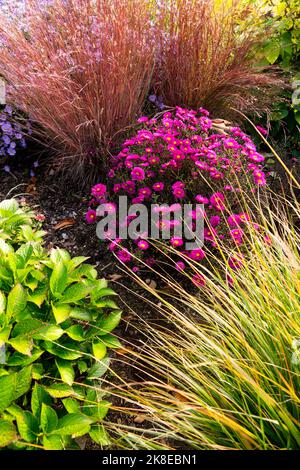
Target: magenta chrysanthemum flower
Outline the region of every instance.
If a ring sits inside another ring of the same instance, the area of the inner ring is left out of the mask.
[[[217,216],[212,216],[209,221],[211,226],[211,227],[215,227],[219,225],[221,221],[221,220],[220,216],[216,215]]]
[[[176,181],[172,186],[173,191],[175,189],[179,189],[177,188],[183,189],[185,188],[185,184],[184,183],[180,181]]]
[[[148,163],[152,165],[156,165],[160,163],[160,161],[159,157],[155,156],[150,156],[148,159]]]
[[[103,209],[109,214],[115,213],[117,209],[116,203],[110,202],[108,202],[103,205]]]
[[[210,202],[212,206],[216,209],[220,211],[222,211],[225,209],[225,205],[224,204],[225,198],[223,194],[219,192],[215,192],[210,198]]]
[[[119,245],[119,243],[122,241],[120,240],[122,239],[118,238],[114,240],[109,244],[109,249],[110,251],[114,251]]]
[[[100,183],[96,185],[92,188],[92,195],[97,198],[99,199],[99,198],[103,197],[107,190],[107,189],[106,185]]]
[[[185,193],[184,189],[182,189],[178,187],[174,189],[173,190],[173,194],[175,198],[179,199],[183,199],[185,197]]]
[[[203,216],[207,222],[204,232],[204,240],[210,248],[220,248],[222,241],[231,248],[247,242],[249,230],[258,229],[247,213],[240,213],[239,204],[241,187],[248,193],[258,191],[254,184],[250,189],[244,180],[244,174],[249,174],[258,187],[266,184],[266,177],[262,165],[264,158],[257,150],[251,139],[238,127],[231,128],[225,136],[212,129],[212,122],[207,111],[201,108],[197,111],[177,107],[174,111],[165,112],[161,118],[149,119],[144,115],[138,120],[139,126],[137,131],[122,144],[121,150],[113,159],[109,175],[112,179],[113,194],[109,201],[116,201],[118,195],[127,195],[129,204],[144,203],[155,213],[164,213],[162,222],[157,216],[156,225],[160,230],[167,229],[169,234],[172,229],[169,245],[178,248],[178,251],[188,259],[200,260],[209,253],[200,249],[187,252],[183,250],[186,239],[173,229],[182,223],[183,201],[190,204],[185,214],[190,218],[186,223],[191,230],[196,231],[196,222],[198,215]],[[137,258],[143,262],[147,256],[148,234],[143,232],[135,242],[122,240],[122,249],[119,245],[118,257],[127,264],[131,260],[130,249],[139,250]],[[88,207],[93,209],[99,204],[108,201],[105,185],[96,185],[93,189],[93,199]],[[234,268],[242,262],[236,255],[228,263]],[[130,224],[130,217],[119,221],[118,227],[124,228]],[[185,264],[181,261],[176,264],[176,269],[181,270]],[[109,248],[117,251],[112,243]],[[241,184],[235,183],[237,177]]]
[[[152,187],[155,192],[158,192],[163,191],[164,187],[164,183],[160,182],[156,182],[158,183],[154,183]]]
[[[94,210],[91,210],[87,211],[87,212],[85,216],[86,221],[90,224],[95,222],[96,220],[96,211]]]
[[[268,136],[268,131],[264,128],[258,125],[256,127],[262,135],[266,136],[267,134]]]
[[[145,171],[140,167],[134,167],[132,171],[131,170],[131,175],[132,179],[137,181],[141,181],[145,179]]]
[[[206,281],[204,276],[201,274],[195,274],[192,278],[192,283],[198,287],[204,287],[206,285]]]
[[[124,262],[122,263],[126,263],[130,262],[131,258],[131,254],[125,249],[124,249],[117,251],[117,253],[116,254],[120,261]]]
[[[258,186],[262,186],[266,185],[266,180],[264,172],[259,170],[255,170],[253,173],[255,185],[256,183]]]
[[[200,248],[193,250],[189,253],[189,258],[193,259],[194,260],[199,260],[197,261],[204,259],[205,255],[205,252]]]
[[[231,138],[228,138],[223,140],[223,144],[226,149],[232,149],[234,150],[240,148],[240,146],[236,140]]]
[[[145,240],[139,240],[137,244],[138,248],[144,251],[148,249],[149,247],[149,243]]]
[[[237,241],[241,240],[244,234],[243,230],[239,228],[235,228],[235,229],[230,230],[230,233],[231,237],[235,240],[239,240]]]
[[[208,198],[201,195],[197,195],[196,194],[195,199],[199,204],[208,204],[209,200]]]
[[[178,247],[182,246],[184,242],[183,242],[182,238],[174,237],[173,236],[170,240],[171,245],[174,247]]]
[[[137,122],[140,123],[144,123],[148,122],[149,119],[147,118],[149,117],[143,116],[139,118]]]
[[[243,255],[239,254],[230,257],[228,263],[231,269],[235,270],[240,269],[243,265],[244,258]]]
[[[242,222],[242,221],[239,214],[231,214],[233,215],[229,216],[227,220],[230,227],[238,227]]]
[[[177,271],[181,271],[185,270],[186,265],[185,264],[183,261],[178,261],[175,265],[175,267]]]
[[[250,215],[246,213],[242,212],[244,213],[240,213],[239,215],[239,219],[244,223],[250,222]]]
[[[152,192],[150,188],[148,187],[143,187],[145,188],[140,188],[138,191],[139,196],[141,196],[147,199],[151,196]]]

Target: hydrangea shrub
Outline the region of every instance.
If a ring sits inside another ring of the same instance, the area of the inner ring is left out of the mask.
[[[242,209],[241,194],[256,192],[259,187],[266,185],[266,177],[263,168],[264,157],[257,150],[251,139],[239,127],[232,127],[230,133],[222,134],[216,132],[208,111],[202,108],[196,111],[177,107],[174,112],[166,112],[159,118],[148,119],[145,115],[138,120],[139,126],[137,132],[123,143],[121,150],[113,160],[112,167],[109,172],[109,185],[99,183],[92,188],[92,199],[86,217],[88,223],[97,222],[96,208],[99,204],[108,203],[112,211],[117,210],[117,198],[121,195],[127,195],[129,204],[142,203],[148,205],[159,204],[162,217],[159,223],[161,229],[164,224],[175,224],[173,217],[164,219],[164,213],[174,213],[180,204],[203,204],[202,208],[198,207],[189,214],[193,230],[197,217],[205,217],[204,240],[204,247],[186,252],[184,239],[171,237],[168,243],[178,252],[178,259],[173,259],[177,270],[185,270],[186,264],[181,257],[201,261],[206,257],[206,251],[217,246],[220,241],[234,248],[242,245],[247,230],[259,228]],[[121,240],[117,238],[110,241],[109,248],[124,263],[133,265],[133,270],[139,270],[135,260],[140,259],[151,265],[156,261],[157,253],[147,238],[140,237],[135,240]],[[234,267],[241,263],[233,258],[229,263]],[[119,223],[130,224],[133,216]]]

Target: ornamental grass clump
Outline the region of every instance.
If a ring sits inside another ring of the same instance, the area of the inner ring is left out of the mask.
[[[139,119],[139,128],[135,134],[123,143],[121,151],[113,160],[112,167],[108,174],[110,181],[108,186],[100,183],[93,187],[90,208],[86,215],[87,221],[92,223],[97,221],[96,207],[100,204],[106,204],[107,211],[118,213],[119,219],[121,215],[118,211],[119,196],[127,196],[129,204],[143,204],[150,210],[151,205],[157,205],[154,209],[160,216],[156,223],[156,227],[161,235],[163,230],[170,230],[169,245],[174,248],[174,261],[176,269],[182,270],[186,267],[183,258],[203,261],[209,248],[216,248],[221,241],[228,244],[232,248],[243,245],[246,233],[256,229],[255,219],[243,210],[243,202],[246,195],[250,196],[266,185],[266,176],[262,167],[264,158],[257,150],[250,138],[237,127],[233,127],[226,133],[217,133],[207,110],[201,108],[197,111],[177,107],[174,112],[167,111],[157,118],[149,119],[145,116]],[[159,256],[155,247],[152,246],[150,229],[146,234],[142,229],[137,229],[134,240],[124,240],[118,237],[119,229],[125,226],[129,227],[140,214],[131,212],[124,220],[116,220],[119,224],[116,237],[108,230],[105,237],[111,241],[109,248],[122,261],[137,270],[140,262],[152,265]],[[203,237],[205,246],[190,250],[186,249],[184,234],[178,238],[176,227],[181,221],[178,216],[185,203],[191,205],[184,222],[193,233],[200,218],[205,219],[205,224]]]
[[[231,284],[220,278],[219,272],[224,268],[223,255],[216,256],[210,270],[203,272],[193,260],[194,268],[208,282],[191,293],[189,288],[190,276],[180,283],[168,280],[168,289],[155,290],[135,275],[136,281],[148,292],[143,299],[146,303],[151,292],[151,306],[159,314],[158,321],[147,319],[138,313],[131,327],[136,328],[145,339],[135,348],[129,342],[124,362],[131,363],[138,381],[129,384],[120,378],[120,386],[114,392],[126,400],[123,410],[128,414],[128,424],[115,427],[118,445],[125,448],[146,449],[174,449],[183,448],[221,450],[279,450],[300,449],[300,400],[299,396],[300,378],[300,249],[299,223],[300,207],[298,201],[283,204],[277,200],[279,210],[260,213],[270,243],[266,244],[261,232],[255,232],[249,242],[243,265],[238,269],[227,268],[232,279]],[[129,425],[141,420],[144,426]]]
[[[21,29],[18,19],[0,13],[0,71],[7,82],[7,101],[28,114],[34,124],[34,137],[48,146],[55,159],[55,166],[68,172],[75,179],[86,178],[93,173],[93,163],[105,167],[105,159],[111,140],[116,145],[118,133],[131,124],[143,103],[148,89],[153,67],[153,49],[148,33],[149,11],[144,0],[54,0],[48,3],[35,0],[27,0]]]
[[[213,0],[171,0],[158,3],[156,18],[157,35],[159,51],[154,84],[154,88],[162,97],[165,104],[171,106],[177,105],[194,108],[204,106],[216,116],[228,117],[234,107],[248,113],[253,112],[260,113],[270,108],[274,97],[284,83],[271,67],[256,67],[255,48],[266,39],[267,32],[257,27],[257,15],[264,16],[260,5],[254,19],[249,4],[238,0],[230,2],[223,0],[217,2]]]

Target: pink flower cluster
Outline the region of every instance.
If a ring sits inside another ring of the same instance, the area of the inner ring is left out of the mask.
[[[234,248],[243,244],[245,231],[250,226],[255,229],[255,224],[251,222],[250,216],[242,211],[240,191],[254,192],[257,187],[266,185],[266,179],[262,166],[264,158],[257,150],[251,139],[238,127],[231,128],[230,136],[215,132],[208,111],[201,108],[197,111],[177,107],[173,113],[167,111],[160,119],[143,116],[138,120],[139,128],[135,134],[124,142],[118,155],[113,158],[112,167],[109,173],[109,193],[105,185],[99,184],[92,188],[92,204],[115,201],[119,195],[127,195],[131,204],[140,203],[149,204],[153,203],[166,204],[165,211],[174,212],[177,206],[184,203],[203,204],[204,208],[201,215],[205,217],[206,225],[204,232],[204,248],[186,252],[184,248],[184,239],[172,237],[169,243],[180,254],[180,259],[174,262],[177,270],[182,271],[187,267],[182,258],[202,261],[206,256],[206,247],[216,247],[220,240],[224,241]],[[122,262],[128,263],[133,261],[131,253],[144,260],[150,266],[157,260],[152,245],[144,238],[132,242],[116,240],[110,244],[110,250],[114,251]],[[87,222],[94,222],[95,214],[92,208],[87,214]],[[191,216],[194,221],[199,214],[192,210]],[[170,220],[162,220],[160,224],[170,224]],[[202,284],[204,280],[199,278],[195,282]]]

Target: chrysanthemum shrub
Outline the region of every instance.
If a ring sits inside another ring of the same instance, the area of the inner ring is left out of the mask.
[[[145,234],[139,226],[136,230],[134,240],[124,240],[119,237],[120,229],[125,226],[129,228],[135,218],[139,217],[139,212],[129,212],[123,221],[118,205],[120,196],[127,196],[128,205],[143,204],[149,209],[149,225],[154,213],[159,213],[159,218],[155,223],[160,237],[167,228],[171,231],[168,243],[172,246],[175,266],[179,270],[184,270],[186,266],[184,259],[190,259],[202,262],[208,251],[218,246],[221,241],[233,249],[243,245],[245,234],[258,228],[252,214],[243,211],[245,197],[250,197],[267,183],[263,167],[264,156],[258,153],[252,141],[240,128],[232,127],[229,133],[218,133],[214,128],[214,122],[210,119],[208,111],[201,108],[197,111],[177,107],[174,112],[165,112],[161,117],[149,119],[145,116],[138,120],[139,128],[135,134],[124,142],[121,150],[113,160],[112,167],[109,172],[109,185],[98,184],[93,187],[90,208],[86,215],[87,221],[92,223],[98,221],[96,207],[103,203],[107,212],[116,213],[117,230],[113,235],[108,228],[106,235],[110,241],[109,248],[123,262],[130,265],[137,271],[140,262],[152,265],[158,257],[157,248],[152,245],[150,226]],[[186,249],[187,236],[184,228],[182,237],[174,236],[178,223],[185,225],[193,232],[200,218],[204,219],[204,244],[194,249]],[[188,211],[183,220],[179,220],[182,214],[184,204],[189,204]]]
[[[48,146],[55,157],[55,164],[60,168],[70,171],[69,175],[75,178],[88,175],[93,170],[93,163],[103,164],[106,151],[113,136],[115,143],[122,130],[132,124],[144,101],[148,89],[153,67],[153,49],[148,35],[149,11],[144,0],[54,0],[50,2],[41,2],[37,0],[27,0],[21,29],[18,20],[0,13],[0,40],[1,44],[0,71],[7,81],[7,101],[27,113],[34,123],[35,137]]]

